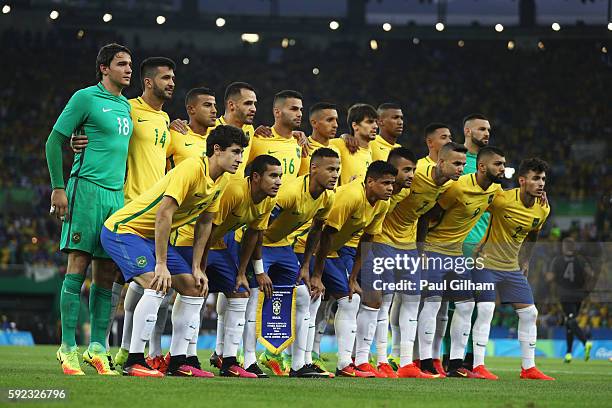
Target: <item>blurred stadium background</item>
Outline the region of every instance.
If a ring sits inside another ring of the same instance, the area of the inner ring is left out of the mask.
[[[65,256],[57,251],[60,226],[48,216],[50,189],[43,144],[57,116],[74,90],[94,82],[94,60],[99,46],[112,41],[127,45],[133,51],[135,68],[146,57],[157,55],[172,57],[177,63],[177,86],[172,103],[164,105],[171,118],[185,118],[183,97],[191,87],[205,85],[216,90],[220,107],[225,86],[232,81],[248,81],[256,87],[259,101],[255,124],[272,124],[271,100],[275,92],[286,88],[302,91],[306,108],[321,99],[339,105],[341,129],[346,130],[346,108],[356,102],[399,102],[406,119],[401,143],[425,156],[422,130],[428,122],[439,121],[452,124],[454,141],[463,142],[461,118],[471,112],[481,112],[490,118],[493,129],[491,143],[504,149],[512,167],[527,156],[540,156],[553,165],[547,188],[553,210],[533,259],[530,276],[539,310],[540,338],[564,339],[565,328],[548,267],[553,256],[560,254],[559,239],[572,235],[580,244],[580,251],[593,265],[597,275],[588,283],[591,294],[578,319],[593,339],[602,341],[594,351],[596,359],[612,357],[612,321],[609,313],[612,283],[611,251],[612,189],[610,142],[612,135],[612,23],[611,0],[232,0],[218,1],[198,0],[17,0],[0,2],[0,41],[3,58],[0,93],[0,162],[0,288],[1,344],[30,341],[15,330],[30,332],[35,344],[59,342],[59,290],[65,269]],[[499,339],[516,339],[514,311],[498,306],[492,336]],[[211,295],[203,331],[214,329],[214,299]],[[140,95],[140,79],[135,69],[128,97]],[[84,287],[81,328],[87,325],[87,291]],[[122,315],[119,311],[111,341],[120,339]],[[65,165],[71,163],[71,153],[67,147]]]

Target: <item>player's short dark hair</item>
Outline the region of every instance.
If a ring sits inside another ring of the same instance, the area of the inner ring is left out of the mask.
[[[270,155],[264,154],[258,156],[250,163],[249,168],[248,174],[251,178],[255,172],[256,173],[262,175],[267,170],[268,166],[281,166],[281,162],[276,158]]]
[[[161,57],[151,57],[147,58],[141,62],[140,67],[140,72],[141,82],[144,88],[144,78],[151,78],[155,76],[159,67],[167,67],[173,70],[177,69],[174,61],[166,57]]]
[[[316,149],[313,153],[310,158],[311,162],[315,159],[320,158],[330,157],[331,158],[336,158],[340,159],[338,153],[334,150],[330,148],[325,147],[321,147],[321,148]]]
[[[230,99],[241,94],[241,90],[244,89],[250,90],[256,92],[253,86],[245,82],[233,82],[228,85],[225,90],[224,97],[224,103],[227,103],[229,99]]]
[[[425,126],[424,131],[424,138],[426,138],[430,135],[434,133],[436,130],[445,128],[450,130],[451,128],[450,126],[444,123],[438,122],[432,122]]]
[[[193,88],[188,91],[185,98],[185,105],[189,105],[189,104],[193,103],[194,99],[201,95],[209,95],[215,97],[215,93],[210,88],[204,87],[196,87],[198,88]]]
[[[102,73],[100,69],[100,65],[110,66],[111,62],[116,55],[121,52],[124,52],[132,56],[131,51],[126,47],[122,45],[115,43],[107,44],[100,48],[96,60],[96,77],[98,81],[102,81]]]
[[[400,105],[396,103],[392,103],[386,102],[388,103],[383,103],[378,106],[377,111],[379,115],[383,114],[381,113],[387,110],[394,109],[400,110],[402,109]]]
[[[334,104],[326,102],[317,102],[310,107],[309,112],[309,117],[312,117],[316,112],[327,109],[332,109],[336,110],[338,108]]]
[[[234,144],[238,145],[244,148],[248,147],[248,141],[242,129],[228,125],[220,125],[214,128],[206,139],[206,155],[211,158],[214,153],[214,145],[218,145],[223,150],[225,150]]]
[[[292,98],[303,100],[303,96],[300,92],[293,90],[282,90],[274,95],[273,104],[274,107],[279,102],[283,102],[287,99]]]
[[[445,153],[451,151],[462,153],[467,153],[467,149],[464,145],[454,142],[450,142],[440,148],[439,155],[440,156],[447,154]]]
[[[499,148],[492,146],[485,146],[480,149],[477,155],[477,159],[476,162],[480,164],[481,159],[483,159],[486,157],[494,155],[498,155],[504,157],[505,157],[505,155],[503,151]]]
[[[392,149],[389,154],[387,160],[389,163],[394,159],[399,158],[403,158],[407,160],[412,161],[415,165],[417,162],[416,155],[409,149],[405,147],[397,147],[393,149]]]
[[[466,123],[471,120],[477,119],[484,120],[488,120],[489,119],[482,114],[478,113],[473,113],[468,115],[463,118],[463,127],[465,128]]]
[[[519,166],[518,173],[518,177],[526,176],[529,171],[533,171],[536,173],[540,173],[545,172],[549,170],[549,166],[547,162],[538,158],[529,158],[522,160]]]
[[[351,106],[348,111],[347,117],[347,121],[350,133],[353,136],[354,132],[351,124],[354,122],[358,124],[362,122],[366,118],[374,119],[374,120],[378,119],[378,114],[375,108],[368,104],[359,103]]]
[[[391,175],[394,177],[398,175],[398,170],[393,166],[389,163],[381,160],[376,160],[369,165],[365,176],[366,181],[368,177],[373,178],[375,181],[386,175]]]

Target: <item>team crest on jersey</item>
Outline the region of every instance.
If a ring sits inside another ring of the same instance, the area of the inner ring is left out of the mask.
[[[492,193],[490,196],[489,194],[488,200],[488,204],[491,204],[493,200],[494,196]]]
[[[532,228],[536,227],[539,223],[540,222],[540,218],[534,218],[533,222],[532,223]]]
[[[296,155],[299,159],[301,156],[301,149],[300,147],[296,147]]]
[[[76,232],[74,233],[73,233],[71,238],[74,243],[79,243],[81,240],[81,232]]]
[[[145,256],[140,256],[136,258],[136,263],[139,268],[144,268],[147,264],[147,260]]]
[[[274,315],[279,315],[281,312],[282,301],[279,299],[275,299],[272,304],[272,310]]]

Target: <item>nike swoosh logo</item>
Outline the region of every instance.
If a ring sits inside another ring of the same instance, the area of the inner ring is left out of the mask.
[[[271,151],[269,149],[267,153],[270,154],[274,154],[279,152],[277,151]]]
[[[416,322],[419,320],[417,319],[409,319],[410,322]],[[428,334],[427,332],[426,334]]]
[[[482,344],[477,342],[477,344],[476,342],[477,346],[484,347],[486,347],[486,344]]]
[[[75,293],[68,291],[70,290],[64,289],[64,293],[70,294],[73,295],[80,295],[80,293]]]
[[[112,108],[102,108],[102,111],[106,113],[107,112],[112,111]]]
[[[473,203],[471,202],[465,202],[466,207],[467,206]]]
[[[344,374],[350,376],[354,377],[357,375],[354,373],[343,371]]]
[[[531,347],[535,347],[536,345],[536,343],[529,343],[530,348]]]
[[[151,372],[148,370],[136,368],[132,368],[131,371],[134,371],[139,372],[144,374],[148,374]]]
[[[187,376],[193,376],[193,372],[190,370],[191,371],[186,371],[178,370],[178,372]]]
[[[362,340],[367,341],[372,341],[372,339],[369,339],[365,338]]]
[[[508,219],[512,219],[512,216],[504,215],[504,218]]]
[[[243,324],[238,323],[237,325],[238,327],[242,327],[245,325]]]
[[[380,150],[385,150],[385,148],[383,147],[379,147]]]
[[[239,375],[239,373],[231,370],[227,370],[232,374],[235,375]]]
[[[200,198],[204,198],[204,195],[203,195],[199,193],[195,193],[194,196]]]
[[[193,145],[196,143],[185,143],[185,147],[188,147]]]
[[[469,333],[463,333],[463,336],[469,336]]]
[[[149,121],[145,119],[138,118],[137,121],[138,123],[143,122]]]
[[[459,371],[457,371],[458,374],[463,377],[467,377],[467,374],[463,372]]]
[[[433,334],[433,332],[425,332],[425,334],[430,335],[428,334]]]

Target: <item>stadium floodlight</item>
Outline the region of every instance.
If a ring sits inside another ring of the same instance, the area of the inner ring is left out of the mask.
[[[287,38],[283,38],[281,42],[282,49],[283,48],[287,48],[289,45],[289,39]]]
[[[494,28],[496,32],[502,32],[504,30],[504,26],[503,25],[498,23],[498,24],[495,25]]]
[[[220,17],[216,19],[215,23],[217,27],[222,27],[226,24],[226,20],[224,18]]]
[[[414,45],[418,45],[420,43],[420,39],[416,37],[414,37],[412,41]]]
[[[77,39],[81,40],[84,36],[85,35],[85,31],[83,29],[79,29],[77,33]]]
[[[459,40],[458,42],[458,46],[461,48],[464,47],[465,43],[463,40]]]
[[[7,14],[10,13],[11,9],[10,5],[6,4],[2,7],[2,12],[3,14]]]
[[[160,15],[156,17],[156,23],[159,25],[165,24],[166,20],[165,16],[161,15]]]
[[[541,41],[539,41],[537,45],[540,50],[544,50],[545,47],[543,42]]]
[[[514,41],[508,41],[507,45],[507,49],[509,50],[513,50],[515,48],[515,44]]]
[[[319,68],[315,67],[312,70],[313,75],[318,75],[320,72]]]
[[[445,27],[444,23],[440,22],[438,22],[437,24],[436,22],[435,28],[437,31],[442,32],[445,28]]]
[[[296,40],[294,39],[289,39],[289,46],[294,46],[296,44]]]
[[[393,26],[389,23],[384,23],[382,26],[383,30],[387,32],[390,31],[391,31],[392,27]]]
[[[107,13],[105,14],[104,14],[102,18],[105,23],[107,23],[111,21],[113,17],[112,14],[108,13]]]
[[[607,26],[608,30],[611,31],[612,31],[612,22],[609,22]]]
[[[560,31],[561,27],[559,23],[555,22],[551,25],[552,30],[556,31]]]
[[[373,39],[374,40],[370,40],[370,47],[372,50],[376,50],[378,49],[378,45],[377,41]]]
[[[51,20],[55,20],[59,18],[59,14],[61,14],[56,10],[52,10],[49,15],[49,17]]]
[[[339,22],[332,20],[329,24],[329,28],[332,30],[337,30],[340,26]]]
[[[255,43],[259,41],[259,35],[255,33],[243,33],[241,36],[242,41],[249,43]]]
[[[182,62],[184,65],[188,65],[190,62],[189,58],[188,57],[184,57],[186,58],[183,58]]]
[[[601,49],[601,52],[605,54],[608,52],[607,47],[603,46]]]

